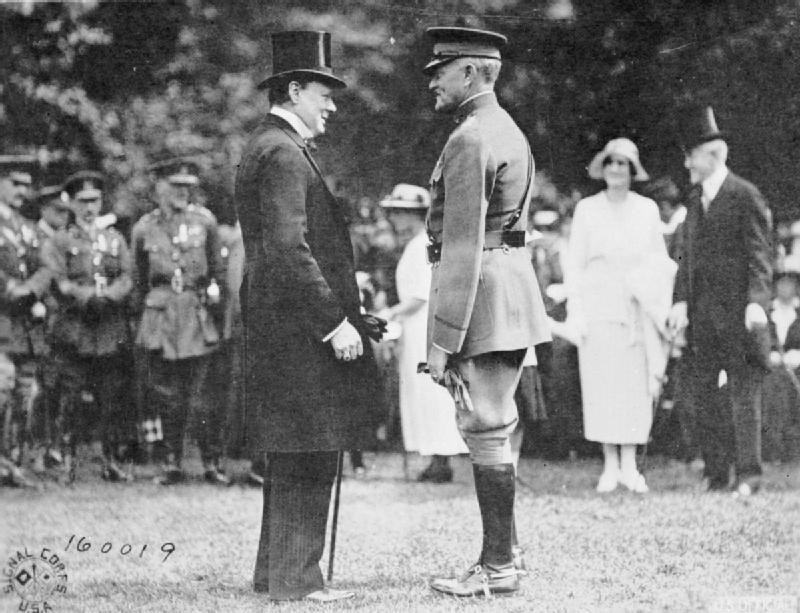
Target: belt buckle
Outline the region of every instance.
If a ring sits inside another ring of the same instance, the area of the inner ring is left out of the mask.
[[[181,270],[180,269],[176,269],[173,276],[171,280],[171,286],[174,292],[178,294],[182,293],[184,289],[184,283]]]

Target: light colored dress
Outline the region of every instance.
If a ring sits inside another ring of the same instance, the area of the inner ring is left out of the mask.
[[[399,400],[404,446],[407,451],[414,451],[424,455],[453,455],[468,452],[457,428],[454,402],[446,389],[433,382],[429,374],[417,374],[417,363],[427,361],[426,337],[427,333],[428,302],[431,280],[431,268],[426,255],[427,235],[423,228],[405,247],[396,269],[396,286],[400,302],[415,298],[425,301],[424,306],[402,321],[403,330],[399,345]]]
[[[610,202],[604,191],[580,201],[575,210],[565,269],[569,319],[583,326],[588,333],[578,347],[580,376],[583,400],[584,435],[587,440],[615,444],[642,444],[647,443],[652,422],[653,391],[650,381],[644,337],[644,314],[635,301],[627,280],[642,262],[667,256],[657,205],[651,200],[630,191],[624,202]]]

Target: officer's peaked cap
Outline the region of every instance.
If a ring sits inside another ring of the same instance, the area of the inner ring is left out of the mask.
[[[199,179],[200,169],[198,163],[190,158],[182,157],[176,157],[153,163],[147,169],[160,178],[166,178],[171,184],[178,185],[195,186],[199,184]]]
[[[433,41],[433,50],[432,57],[423,69],[426,74],[430,74],[439,66],[461,57],[473,57],[497,59],[501,60],[501,50],[507,43],[507,37],[501,34],[490,31],[460,27],[431,27],[426,30],[426,34]]]
[[[79,200],[95,200],[101,197],[105,182],[103,174],[97,171],[91,170],[83,170],[75,173],[67,178],[64,183],[64,190],[68,193],[71,198]]]
[[[22,183],[28,185],[32,185],[32,172],[38,165],[36,156],[25,154],[5,154],[0,156],[0,176],[8,177],[16,183]]]

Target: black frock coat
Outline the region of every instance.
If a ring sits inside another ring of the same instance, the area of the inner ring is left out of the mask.
[[[687,336],[690,346],[696,347],[712,337],[718,344],[714,351],[729,363],[739,363],[748,352],[750,341],[745,325],[745,310],[748,303],[757,303],[768,311],[771,294],[773,252],[771,240],[771,214],[758,189],[747,181],[729,171],[717,195],[704,213],[697,188],[689,197],[687,218],[683,228],[683,241],[673,299],[688,302],[689,326]]]
[[[271,113],[261,124],[245,148],[236,178],[235,201],[244,239],[246,262],[241,297],[244,326],[244,400],[248,426],[248,442],[253,453],[318,451],[362,448],[370,445],[380,411],[377,406],[377,371],[370,343],[363,330],[353,257],[345,212],[329,190],[305,142],[285,120]],[[365,355],[347,363],[336,359],[330,343],[323,341],[345,318],[361,332]]]

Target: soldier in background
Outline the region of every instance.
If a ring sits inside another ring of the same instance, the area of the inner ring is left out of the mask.
[[[53,293],[49,292],[42,298],[46,309],[45,322],[45,351],[39,362],[39,377],[42,389],[35,406],[35,438],[40,447],[39,452],[34,459],[34,471],[41,474],[47,468],[63,465],[63,458],[60,447],[63,433],[59,430],[62,424],[59,414],[59,400],[56,388],[57,374],[56,362],[50,349],[49,342],[58,308],[58,302]],[[71,209],[68,196],[61,185],[51,185],[39,189],[33,201],[32,210],[38,211],[38,219],[35,227],[39,243],[40,253],[47,240],[66,227],[70,220]]]
[[[38,239],[34,228],[20,213],[31,184],[31,171],[35,165],[35,158],[28,156],[0,155],[0,404],[3,408],[2,435],[0,442],[0,482],[16,486],[31,486],[32,483],[17,466],[23,464],[25,445],[29,442],[37,384],[37,357],[42,353],[44,345],[43,322],[45,310],[41,300],[49,285],[48,272],[39,267]]]
[[[230,481],[220,470],[221,428],[211,412],[214,408],[204,395],[204,385],[209,365],[209,356],[219,347],[220,333],[214,317],[222,307],[222,291],[218,282],[222,273],[221,250],[217,221],[208,210],[190,202],[190,190],[199,183],[197,165],[179,157],[150,166],[155,182],[155,192],[158,208],[143,216],[134,226],[132,236],[134,291],[133,306],[142,313],[135,344],[147,352],[146,379],[146,403],[156,410],[161,421],[167,464],[158,482],[167,486],[182,481],[183,440],[190,416],[197,426],[196,433],[203,462],[205,479],[211,483],[226,484]]]
[[[46,241],[42,249],[42,261],[52,273],[58,305],[52,324],[50,339],[56,369],[55,380],[49,391],[58,398],[59,428],[62,434],[65,470],[70,481],[74,481],[77,443],[80,436],[90,432],[91,419],[86,406],[90,394],[98,410],[103,459],[102,478],[111,481],[131,480],[131,475],[117,464],[120,449],[130,438],[131,423],[127,400],[130,394],[124,358],[128,336],[126,316],[126,306],[131,287],[130,264],[127,245],[123,236],[113,228],[99,228],[95,222],[102,208],[104,178],[99,172],[81,171],[68,178],[63,185],[75,215],[74,222]]]

